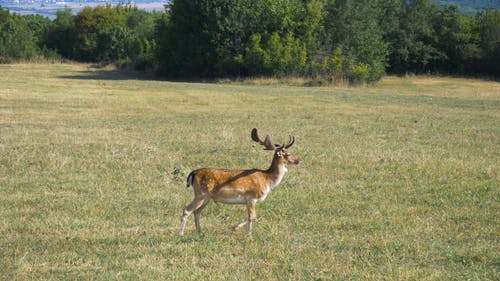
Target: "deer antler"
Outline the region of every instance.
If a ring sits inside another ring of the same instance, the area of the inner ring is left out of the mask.
[[[295,141],[295,137],[293,135],[289,135],[289,143],[287,145],[286,144],[284,148],[287,149],[293,145]]]
[[[273,143],[269,134],[267,134],[263,142],[258,135],[258,130],[255,128],[253,128],[251,132],[251,138],[256,142],[264,146],[265,148],[263,149],[268,150],[275,150],[276,147],[279,147],[279,145]]]
[[[295,141],[295,137],[293,135],[289,135],[289,140],[288,144],[276,145],[277,147],[275,148],[279,150],[286,149],[287,149],[293,145]]]

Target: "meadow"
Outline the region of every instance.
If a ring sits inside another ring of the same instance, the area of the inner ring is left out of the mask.
[[[442,77],[385,77],[378,85],[354,87],[303,87],[256,80],[224,83],[190,83],[153,80],[110,69],[101,69],[85,64],[0,64],[0,230],[0,280],[498,280],[500,265],[499,189],[498,182],[500,155],[500,82]],[[301,158],[301,164],[290,168],[282,183],[257,208],[257,220],[251,238],[242,230],[233,232],[231,228],[246,218],[245,206],[210,203],[201,216],[202,234],[195,233],[193,216],[189,218],[184,237],[177,234],[182,209],[193,199],[192,189],[185,188],[186,175],[193,169],[201,167],[243,168],[268,168],[273,154],[252,146],[250,131],[253,127],[272,134],[277,142],[286,142],[290,133],[296,137],[296,143],[290,150]]]

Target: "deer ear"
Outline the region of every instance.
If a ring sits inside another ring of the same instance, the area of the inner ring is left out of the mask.
[[[283,156],[282,155],[281,150],[277,150],[276,155],[279,157]]]

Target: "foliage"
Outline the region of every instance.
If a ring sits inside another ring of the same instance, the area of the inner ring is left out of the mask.
[[[45,36],[45,44],[50,48],[54,48],[64,56],[75,60],[110,63],[115,62],[124,62],[141,69],[152,68],[155,44],[154,35],[155,18],[160,16],[159,13],[149,13],[128,5],[120,5],[114,6],[107,5],[94,7],[86,7],[73,16],[70,9],[59,11],[50,29]]]
[[[284,72],[286,67],[284,62],[274,57],[268,63],[262,56],[260,48],[270,48],[267,53],[273,52],[277,54],[281,52],[282,38],[294,30],[298,23],[296,19],[299,14],[298,7],[302,7],[299,1],[290,0],[270,1],[259,1],[239,0],[235,1],[221,0],[214,1],[202,0],[179,0],[171,2],[168,8],[169,16],[169,21],[158,34],[159,40],[164,43],[159,46],[163,70],[168,74],[176,76],[197,76],[255,74],[267,74]],[[259,56],[258,61],[254,62],[247,66],[241,64],[250,57]],[[252,52],[246,55],[246,50]],[[259,68],[259,73],[254,72]]]
[[[160,76],[199,78],[261,76],[300,76],[328,82],[345,81],[356,83],[374,83],[386,73],[445,73],[467,75],[490,75],[499,78],[500,42],[500,11],[486,10],[473,16],[463,15],[456,6],[441,7],[428,0],[173,0],[160,12],[147,12],[130,5],[85,7],[74,16],[69,8],[58,12],[54,21],[38,16],[20,16],[0,8],[0,61],[28,60],[37,57],[58,56],[79,61],[112,63],[144,70],[155,70]]]

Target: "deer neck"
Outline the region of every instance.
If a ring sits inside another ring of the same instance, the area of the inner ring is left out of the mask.
[[[278,185],[281,181],[284,175],[287,171],[286,165],[281,163],[279,157],[275,155],[269,168],[266,172],[269,180],[271,188],[273,188]]]

